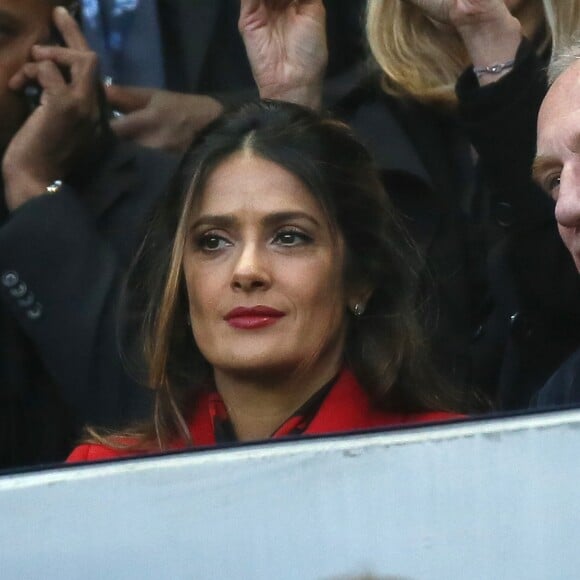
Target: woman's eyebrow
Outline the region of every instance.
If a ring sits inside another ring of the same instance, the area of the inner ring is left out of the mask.
[[[282,211],[269,213],[263,216],[259,221],[266,226],[270,226],[289,221],[303,219],[309,221],[315,226],[320,227],[320,223],[311,214],[300,211]],[[240,221],[238,217],[232,214],[206,214],[201,216],[193,222],[191,228],[195,229],[201,226],[209,226],[221,228],[233,227],[239,225]]]
[[[191,225],[191,229],[197,228],[201,226],[209,226],[221,228],[227,228],[238,224],[238,219],[234,215],[228,214],[206,214],[201,216]]]
[[[308,213],[300,211],[284,211],[282,212],[278,212],[270,213],[263,217],[261,221],[266,225],[275,225],[279,223],[296,220],[304,219],[310,222],[314,225],[318,227],[321,225],[315,217]]]

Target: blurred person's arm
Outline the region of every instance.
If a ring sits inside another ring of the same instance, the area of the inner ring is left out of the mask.
[[[254,78],[261,98],[283,100],[293,102],[316,109],[321,107],[324,76],[328,60],[325,9],[321,0],[241,0],[239,27],[244,42]]]
[[[136,142],[142,146],[176,152],[182,152],[189,146],[196,134],[218,117],[225,109],[220,101],[208,95],[188,94],[158,89],[112,85],[106,88],[110,107],[122,114],[111,120],[111,127],[119,138]]]
[[[107,127],[103,109],[104,100],[99,93],[100,89],[97,57],[89,48],[76,22],[63,8],[56,8],[54,15],[54,21],[67,46],[39,45],[33,47],[31,61],[26,63],[9,81],[9,88],[16,92],[23,92],[28,84],[36,83],[41,91],[39,104],[11,140],[2,160],[2,173],[7,206],[12,212],[24,203],[48,192],[47,188],[55,182],[73,174],[100,154],[106,140]]]

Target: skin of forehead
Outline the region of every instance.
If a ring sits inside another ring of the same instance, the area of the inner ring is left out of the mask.
[[[549,91],[541,111],[549,110],[555,107],[558,109],[566,109],[577,108],[573,105],[580,105],[580,102],[574,98],[576,92],[580,94],[580,60],[572,65],[557,78]]]
[[[580,61],[571,66],[559,77],[556,80],[550,89],[541,107],[538,117],[538,156],[543,154],[542,148],[547,134],[551,133],[554,124],[559,118],[568,116],[576,111],[580,110]],[[578,132],[580,132],[580,123],[578,126]]]

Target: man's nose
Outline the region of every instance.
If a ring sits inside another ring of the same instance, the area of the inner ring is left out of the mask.
[[[245,244],[236,261],[232,275],[232,289],[237,290],[247,291],[270,288],[272,282],[269,261],[264,248],[260,248],[258,244],[254,243]]]
[[[560,180],[559,192],[556,203],[555,216],[557,221],[560,226],[568,228],[574,228],[580,226],[580,161],[578,167],[568,171],[563,171]]]

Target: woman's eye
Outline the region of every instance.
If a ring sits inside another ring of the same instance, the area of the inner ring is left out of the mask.
[[[296,231],[283,231],[278,233],[277,233],[274,239],[274,243],[284,246],[294,246],[306,244],[312,242],[312,238],[304,233]]]
[[[199,237],[198,244],[199,248],[205,251],[212,252],[221,250],[232,244],[224,237],[213,234],[207,234]]]

